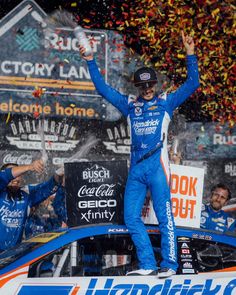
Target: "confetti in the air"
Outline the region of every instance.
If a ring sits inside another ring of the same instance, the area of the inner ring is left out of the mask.
[[[222,124],[228,123],[231,127],[236,124],[236,101],[234,97],[235,87],[234,88],[236,67],[234,60],[234,51],[235,53],[233,38],[235,27],[234,21],[235,5],[233,1],[197,0],[190,1],[172,0],[165,1],[165,0],[156,1],[152,0],[130,1],[104,1],[90,6],[88,10],[83,13],[79,8],[79,0],[77,6],[74,11],[77,15],[77,19],[85,28],[102,28],[116,30],[123,34],[126,45],[140,54],[143,62],[151,62],[157,71],[167,76],[177,85],[181,84],[186,78],[185,55],[181,39],[181,30],[193,36],[196,44],[196,53],[199,59],[201,87],[194,95],[192,99],[201,106],[201,113],[207,117],[211,117],[213,121],[218,121]],[[97,5],[104,5],[103,13],[98,12]],[[122,46],[116,44],[117,51],[122,50]],[[120,60],[113,60],[115,64]]]

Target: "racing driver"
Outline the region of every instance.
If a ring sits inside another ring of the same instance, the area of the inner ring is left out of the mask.
[[[131,237],[136,247],[137,256],[139,261],[139,269],[134,271],[128,272],[127,275],[153,275],[157,273],[157,267],[152,246],[144,225],[141,219],[141,213],[147,190],[151,192],[155,214],[158,218],[160,231],[162,236],[161,241],[161,248],[162,260],[157,277],[164,278],[175,274],[178,266],[177,261],[175,226],[171,208],[170,189],[170,176],[167,146],[167,136],[168,126],[173,114],[173,111],[191,95],[199,86],[199,79],[197,62],[197,58],[194,54],[194,42],[191,36],[186,35],[182,31],[182,40],[187,53],[187,78],[184,84],[178,88],[175,92],[169,94],[165,93],[156,95],[157,75],[153,69],[145,67],[137,70],[134,74],[134,83],[138,90],[138,98],[131,95],[123,95],[105,83],[103,78],[99,71],[92,53],[86,56],[86,51],[84,47],[80,46],[80,52],[82,56],[87,62],[91,78],[98,92],[102,96],[113,105],[126,117],[128,117],[131,130],[131,164],[124,197],[124,215],[125,223],[131,235]]]

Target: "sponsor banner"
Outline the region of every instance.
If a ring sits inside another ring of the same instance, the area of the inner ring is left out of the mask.
[[[120,112],[104,100],[97,92],[91,79],[86,61],[80,57],[78,41],[73,34],[73,30],[64,27],[49,30],[46,23],[47,15],[34,0],[24,0],[0,21],[0,42],[5,45],[1,48],[0,59],[0,113],[33,114],[51,116],[57,116],[71,118],[116,120],[121,117]],[[106,82],[121,91],[125,89],[129,92],[131,86],[127,86],[127,79],[133,71],[133,67],[127,65],[125,59],[126,51],[122,35],[115,32],[103,30],[91,30],[85,29],[85,33],[92,43],[93,52],[99,68]]]
[[[24,1],[0,21],[0,39],[6,46],[1,50],[0,69],[0,89],[6,91],[23,90],[30,93],[36,86],[45,88],[50,91],[58,91],[61,95],[65,94],[78,95],[90,94],[98,96],[90,77],[86,63],[80,56],[78,40],[74,37],[73,30],[63,28],[51,29],[46,25],[47,14],[33,1]],[[105,80],[107,75],[107,55],[108,37],[105,32],[85,30],[86,34],[93,44],[93,51],[100,68],[104,70]]]
[[[6,119],[4,115],[1,115],[1,124],[0,122],[1,129],[0,134],[1,146],[1,150],[9,151],[8,155],[4,161],[8,161],[14,157],[12,151],[20,152],[21,151],[28,156],[25,156],[29,159],[30,155],[29,151],[38,151],[42,150],[42,136],[44,136],[46,151],[63,152],[67,152],[75,150],[79,143],[79,134],[85,130],[80,127],[79,129],[78,121],[72,120],[61,120],[57,118],[36,119],[29,116],[13,115],[6,124]]]
[[[119,223],[123,224],[123,198],[125,185],[127,177],[127,161],[94,161],[92,162],[68,163],[65,164],[65,177],[66,202],[68,221],[68,225],[71,226],[101,223]]]
[[[200,220],[202,200],[203,189],[204,175],[204,169],[171,164],[171,188],[172,210],[175,220],[175,224],[179,226],[186,226],[186,223],[189,227],[193,227],[197,228],[200,227]],[[148,198],[144,206],[142,215],[145,223],[150,224],[157,224],[158,222],[156,218],[150,198]]]
[[[48,117],[40,119],[33,118],[32,116],[14,115],[9,117],[0,113],[0,165],[8,163],[16,163],[19,165],[29,165],[33,160],[38,159],[42,156],[42,135],[44,136],[46,153],[48,154],[47,168],[44,175],[44,179],[50,176],[54,173],[54,169],[65,162],[80,161],[113,160],[129,160],[129,131],[125,120],[120,120],[116,122],[107,122],[99,120],[85,120],[67,119],[61,120],[57,117]],[[28,174],[24,177],[27,183],[35,183],[36,180],[33,174]],[[91,147],[90,138],[93,142],[96,137],[97,141]],[[39,133],[39,129],[44,131]]]
[[[126,159],[129,157],[130,149],[130,137],[129,130],[127,123],[124,119],[113,122],[106,122],[99,120],[80,120],[69,118],[62,120],[57,117],[43,117],[37,118],[27,115],[6,115],[0,114],[0,132],[1,150],[8,151],[13,151],[26,153],[28,151],[37,151],[41,150],[41,138],[39,134],[39,129],[42,129],[46,144],[46,150],[53,153],[63,152],[63,155],[60,155],[60,159],[55,159],[55,164],[60,164],[63,158],[67,158],[86,137],[90,134],[99,139],[98,143],[99,147],[96,153],[115,156]]]
[[[191,248],[191,241],[189,238],[179,237],[178,238],[177,242],[178,246],[178,255],[179,259],[178,264],[179,262],[179,272],[183,274],[192,274],[197,273],[197,268],[195,264],[196,258]]]
[[[57,116],[65,118],[92,119],[100,119],[105,118],[105,108],[101,108],[101,100],[99,97],[95,100],[79,100],[78,98],[74,98],[70,96],[62,96],[59,98],[47,93],[43,95],[40,100],[37,100],[29,94],[25,94],[19,91],[16,93],[2,92],[0,89],[0,96],[1,100],[0,105],[0,113],[23,114],[30,114],[36,118],[40,117],[42,115],[46,117]]]
[[[193,123],[187,123],[187,127],[186,131],[178,135],[181,141],[183,141],[185,148],[185,158],[189,160],[197,159],[200,160],[205,160],[223,158],[236,158],[236,126],[230,129],[225,125],[220,125],[216,123],[199,123],[195,122]]]
[[[182,276],[176,276],[165,280],[161,280],[151,276],[147,278],[127,277],[119,277],[111,278],[105,277],[95,278],[83,277],[78,284],[78,279],[74,278],[48,278],[41,278],[37,279],[37,283],[33,283],[32,278],[29,284],[25,278],[21,278],[21,282],[17,281],[14,285],[9,282],[2,287],[3,291],[5,295],[15,294],[16,292],[21,295],[32,294],[42,294],[43,291],[46,294],[61,294],[66,295],[74,293],[89,295],[97,295],[102,293],[107,295],[118,294],[125,294],[129,295],[136,294],[141,294],[150,295],[155,294],[159,295],[184,294],[193,294],[204,295],[211,294],[218,295],[235,294],[236,286],[235,272],[232,272],[232,274],[228,273],[220,276],[212,273],[206,277],[206,275],[188,275],[188,277]],[[186,269],[186,273],[189,273],[189,270]]]

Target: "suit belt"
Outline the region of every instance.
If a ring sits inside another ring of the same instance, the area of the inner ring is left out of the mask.
[[[154,154],[156,152],[163,147],[163,141],[159,142],[155,148],[147,153],[139,159],[136,163],[137,164],[148,158]]]

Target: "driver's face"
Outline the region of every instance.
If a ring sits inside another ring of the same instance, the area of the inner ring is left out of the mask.
[[[152,99],[155,95],[156,90],[156,86],[155,85],[148,87],[146,87],[148,88],[140,86],[138,87],[139,95],[146,100],[152,100]]]

